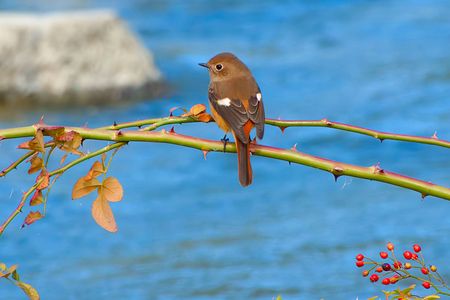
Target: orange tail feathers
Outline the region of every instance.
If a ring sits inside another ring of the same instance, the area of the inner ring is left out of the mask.
[[[250,120],[244,126],[244,132],[247,139],[247,143],[244,143],[241,141],[234,135],[235,140],[236,144],[236,148],[238,157],[238,172],[240,184],[245,187],[252,183],[252,168],[250,162],[250,142],[249,138],[250,132],[254,125]]]

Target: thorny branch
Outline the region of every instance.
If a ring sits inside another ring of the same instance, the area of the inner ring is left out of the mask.
[[[153,131],[162,126],[176,124],[199,122],[198,114],[186,114],[182,116],[171,116],[163,118],[157,118],[124,123],[94,129],[82,127],[68,127],[44,125],[43,121],[31,126],[8,129],[0,129],[0,140],[28,137],[35,137],[39,131],[45,136],[50,136],[45,132],[50,132],[56,128],[66,133],[75,132],[80,135],[83,140],[95,140],[110,141],[114,143],[89,154],[81,156],[60,168],[48,173],[49,177],[60,175],[71,168],[89,159],[118,148],[129,142],[152,142],[172,144],[202,150],[205,156],[209,151],[222,152],[224,148],[221,142],[178,134],[173,130]],[[261,145],[252,144],[251,149],[253,155],[266,157],[300,164],[329,172],[336,178],[343,176],[349,176],[382,182],[419,192],[424,197],[428,195],[450,200],[450,189],[424,181],[381,169],[378,165],[365,167],[334,161],[300,152],[296,148],[283,149]],[[394,140],[406,142],[422,143],[450,148],[450,141],[439,139],[434,135],[430,137],[423,137],[382,132],[351,125],[323,120],[304,121],[306,120],[292,121],[266,119],[266,124],[279,127],[282,131],[288,127],[326,127],[370,136],[382,140]],[[23,196],[17,207],[0,227],[0,236],[4,231],[9,223],[20,213],[27,199],[39,185],[38,180]],[[36,153],[36,150],[31,150],[0,172],[0,177],[4,176]],[[235,144],[228,144],[224,152],[236,152]],[[45,143],[44,148],[50,147],[54,148],[54,141]],[[140,130],[123,130],[137,126]],[[208,122],[213,121],[209,118],[201,121]],[[204,114],[203,109],[200,113]]]

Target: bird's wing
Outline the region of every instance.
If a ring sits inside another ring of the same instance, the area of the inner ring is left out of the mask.
[[[249,101],[247,112],[248,112],[249,119],[255,124],[257,137],[262,140],[264,134],[265,116],[264,108],[262,100],[262,96],[261,93],[258,87],[258,90],[254,95],[250,96]]]
[[[209,100],[212,106],[216,111],[228,124],[240,141],[246,144],[249,142],[248,134],[247,132],[247,137],[244,131],[244,124],[250,119],[247,111],[242,103],[239,99],[232,99],[228,97],[221,97],[211,86],[209,89]]]

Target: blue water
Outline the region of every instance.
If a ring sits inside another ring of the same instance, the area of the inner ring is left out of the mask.
[[[14,222],[0,240],[0,260],[9,264],[18,263],[22,279],[36,287],[44,299],[269,299],[279,294],[288,299],[363,299],[380,293],[381,285],[371,285],[354,266],[354,257],[359,251],[375,257],[387,241],[393,241],[401,249],[420,242],[429,263],[440,265],[441,274],[450,281],[449,257],[450,203],[431,197],[424,200],[416,193],[380,183],[341,177],[336,184],[329,174],[306,167],[253,156],[254,184],[245,189],[238,184],[235,155],[211,153],[205,161],[201,152],[169,145],[149,144],[131,144],[118,153],[111,167],[111,174],[119,178],[125,189],[125,200],[112,206],[120,229],[116,235],[99,229],[89,214],[92,199],[70,200],[70,190],[76,179],[88,170],[88,163],[65,174],[52,190],[46,218],[25,229],[19,229],[25,213]],[[429,136],[436,131],[440,137],[450,140],[450,4],[447,0],[399,1],[137,1],[41,1],[37,2],[4,0],[0,4],[0,10],[47,11],[69,9],[111,8],[117,11],[139,35],[144,44],[154,51],[157,63],[171,85],[171,94],[161,99],[111,107],[57,111],[40,108],[12,115],[0,122],[1,128],[34,123],[45,112],[46,123],[98,126],[119,122],[167,115],[170,107],[206,103],[207,75],[197,64],[224,50],[234,52],[250,66],[262,89],[268,117],[291,119],[329,119],[386,131]],[[367,166],[379,162],[386,169],[450,186],[448,149],[390,141],[380,142],[370,138],[324,128],[288,128],[284,134],[269,126],[263,144],[289,148],[297,142],[300,151],[341,161]],[[21,194],[32,182],[23,166],[0,181],[0,219],[4,219],[15,206]],[[188,124],[176,127],[177,132],[218,139],[223,135],[214,124]],[[18,156],[15,140],[0,143],[1,168]],[[6,281],[0,279],[0,299],[23,299],[22,293]],[[84,150],[94,150],[98,143],[86,143]]]

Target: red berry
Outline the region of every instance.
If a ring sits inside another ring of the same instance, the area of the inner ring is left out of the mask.
[[[364,277],[367,277],[369,275],[369,271],[368,270],[364,270],[362,273],[363,278]]]
[[[399,261],[395,261],[393,265],[395,269],[400,269],[402,265],[403,264]]]
[[[397,275],[392,276],[390,279],[391,284],[394,284],[400,280],[400,276],[396,274]]]
[[[356,265],[357,267],[361,267],[364,266],[364,261],[356,261]]]
[[[356,260],[358,261],[362,261],[364,259],[364,255],[363,254],[359,254],[356,256]]]
[[[430,268],[430,269],[432,272],[436,272],[437,271],[437,267],[435,265],[431,265]]]
[[[379,254],[381,258],[386,259],[388,257],[388,253],[386,252],[380,252]]]
[[[389,263],[384,263],[382,266],[383,270],[386,271],[390,271],[391,269],[391,267]]]
[[[430,271],[426,268],[424,266],[421,270],[421,272],[425,275],[427,275],[429,272]]]
[[[372,274],[370,277],[370,281],[373,282],[375,282],[379,280],[379,276],[375,274]]]
[[[383,270],[384,269],[380,266],[376,268],[376,272],[381,273]]]
[[[416,253],[412,253],[412,258],[413,260],[417,260],[418,259],[418,255]]]
[[[430,282],[426,281],[422,283],[422,285],[425,289],[429,289],[431,285],[430,286]]]
[[[385,278],[382,280],[382,284],[387,285],[391,284],[390,283],[390,279],[389,278]]]
[[[405,259],[410,260],[412,257],[412,253],[409,251],[404,251],[403,255]]]
[[[394,250],[394,246],[393,243],[389,242],[388,242],[386,247],[388,247],[386,248],[390,251]]]
[[[413,245],[413,250],[417,253],[421,251],[421,249],[420,245],[416,244]]]
[[[406,269],[410,269],[412,267],[411,263],[408,262],[404,264],[404,268]]]

